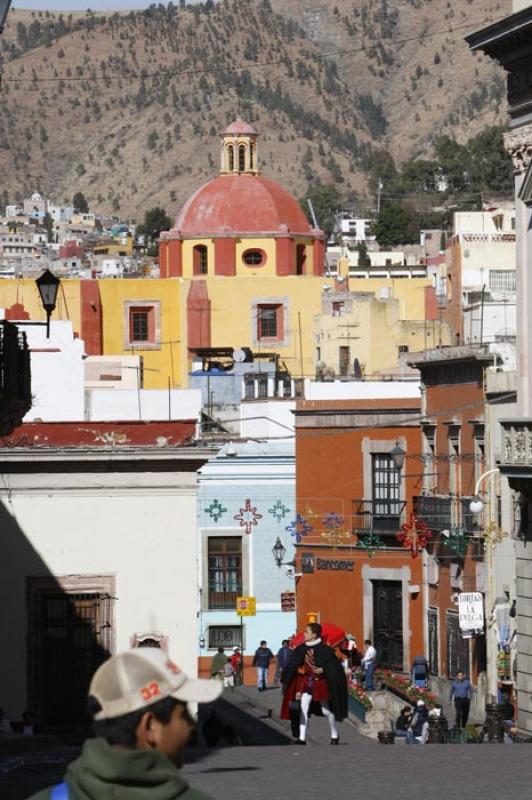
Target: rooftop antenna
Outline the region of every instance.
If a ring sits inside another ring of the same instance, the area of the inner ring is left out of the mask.
[[[307,202],[313,222],[315,230],[319,228],[316,216],[312,202],[311,198],[307,198]],[[0,0],[1,3],[2,0]]]

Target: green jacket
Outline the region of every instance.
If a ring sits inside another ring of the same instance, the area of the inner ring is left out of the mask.
[[[223,671],[228,658],[225,654],[217,653],[213,656],[211,667],[211,676],[217,675],[218,673]]]
[[[166,756],[155,750],[131,750],[111,747],[105,740],[100,738],[86,741],[80,757],[69,765],[65,778],[69,791],[69,800],[143,800],[148,797],[152,800],[209,800],[208,796],[198,790],[191,788],[177,769]],[[50,800],[51,787],[34,795],[30,800]]]

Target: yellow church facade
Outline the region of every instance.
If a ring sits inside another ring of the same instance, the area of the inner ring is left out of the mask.
[[[79,280],[70,278],[62,281],[53,319],[70,320],[76,335],[83,339],[87,355],[141,355],[144,369],[143,382],[146,388],[186,387],[194,353],[210,348],[247,348],[256,353],[275,353],[293,378],[315,377],[318,354],[316,319],[324,313],[330,291],[349,296],[349,280],[340,283],[324,276],[324,232],[310,226],[296,199],[278,184],[262,176],[258,168],[257,131],[239,119],[221,134],[221,170],[218,176],[194,193],[179,211],[174,227],[160,236],[160,278]],[[0,281],[0,304],[9,319],[45,319],[34,281],[8,279]],[[393,295],[399,299],[402,320],[424,320],[423,293],[430,281],[397,280]],[[388,330],[375,313],[365,326],[364,337],[381,341],[386,351]],[[365,292],[378,289],[371,280],[357,280],[350,291]],[[375,367],[389,360],[389,352],[372,360]]]

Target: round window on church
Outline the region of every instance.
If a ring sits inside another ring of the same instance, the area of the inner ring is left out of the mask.
[[[242,258],[245,265],[250,266],[256,266],[254,267],[263,266],[266,262],[266,254],[263,250],[259,249],[249,249],[243,252]]]

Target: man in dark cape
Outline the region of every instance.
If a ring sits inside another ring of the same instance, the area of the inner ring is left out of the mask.
[[[294,706],[299,703],[299,736],[296,743],[306,744],[306,733],[311,710],[321,712],[329,722],[331,734],[331,744],[338,744],[339,736],[336,724],[347,717],[347,684],[345,672],[333,649],[322,642],[321,635],[321,626],[317,623],[310,623],[305,630],[305,642],[293,650],[282,675],[283,689],[283,701],[281,711],[281,719],[293,719]]]

